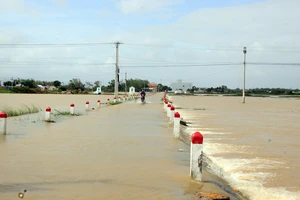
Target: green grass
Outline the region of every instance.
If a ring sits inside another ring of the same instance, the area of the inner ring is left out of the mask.
[[[11,90],[8,90],[0,88],[0,93],[12,93]]]
[[[117,102],[110,102],[109,106],[110,105],[117,105],[123,103],[119,101],[115,101]]]
[[[175,111],[177,109],[184,109],[181,107],[175,107]]]
[[[2,107],[4,108],[0,109],[6,113],[8,117],[18,116],[28,114],[38,113],[41,109],[33,105],[31,106],[23,105],[23,107],[21,108],[13,108],[8,106]]]
[[[67,111],[60,111],[55,109],[53,110],[57,113],[54,113],[54,116],[67,116],[71,115],[71,113]],[[82,114],[76,113],[75,113],[71,116],[79,116]]]
[[[194,110],[207,110],[204,108],[194,108]]]
[[[63,116],[67,115],[70,115],[70,112],[66,111],[60,111],[55,109],[53,110],[57,112],[53,114],[55,115],[53,116],[61,115],[65,115]]]
[[[189,126],[187,125],[191,123],[188,122],[183,120],[180,120],[180,124],[185,126]]]

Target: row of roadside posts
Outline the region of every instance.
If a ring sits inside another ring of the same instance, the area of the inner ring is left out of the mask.
[[[200,132],[196,132],[191,135],[190,157],[190,176],[196,180],[198,181],[202,181],[202,170],[203,150],[203,136]],[[180,113],[175,111],[175,107],[170,103],[168,102],[166,93],[164,93],[164,109],[167,114],[167,116],[170,120],[170,123],[173,124],[173,133],[175,138],[178,139],[180,138],[180,123],[181,119],[180,117]]]
[[[0,112],[0,135],[5,135],[7,131],[7,117],[8,119],[7,113],[3,112]],[[129,96],[124,96],[123,98],[119,97],[118,100],[117,100],[115,96],[112,102],[108,97],[106,104],[109,105],[112,103],[115,103],[137,98],[137,95],[131,95]],[[47,107],[45,111],[45,121],[51,121],[51,107]],[[73,103],[71,104],[70,105],[70,115],[75,115],[75,104]],[[90,105],[89,101],[86,101],[85,106],[85,110],[88,111],[90,110]],[[101,106],[101,102],[99,99],[97,102],[97,108],[100,108]]]

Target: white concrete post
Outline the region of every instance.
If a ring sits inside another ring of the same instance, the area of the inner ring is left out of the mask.
[[[202,167],[203,149],[203,137],[201,133],[199,132],[195,132],[191,137],[190,157],[190,176],[196,180],[198,181],[202,181]]]
[[[119,102],[121,102],[121,97],[119,97]]]
[[[114,103],[116,103],[116,97],[114,97]]]
[[[7,124],[7,114],[4,112],[0,112],[0,134],[6,135],[4,134],[6,134]]]
[[[171,104],[168,104],[167,107],[167,116],[169,119],[170,115],[170,112]]]
[[[171,106],[170,111],[170,121],[172,125],[174,121],[174,119],[175,107],[173,106]]]
[[[46,108],[45,117],[45,121],[50,121],[51,117],[51,108],[49,107]]]
[[[123,101],[126,101],[126,97],[124,95],[123,97]]]
[[[175,138],[179,138],[180,136],[180,116],[179,112],[176,112],[174,115],[174,124],[173,133]]]
[[[108,97],[107,102],[108,106],[110,103],[110,99]]]
[[[89,102],[87,100],[85,107],[86,111],[90,110],[89,109]]]
[[[72,104],[70,104],[70,115],[74,115],[75,111],[75,106],[72,102]]]
[[[101,104],[100,106],[101,103],[99,99],[97,102],[97,108],[100,108]]]
[[[167,107],[168,103],[166,100],[164,103],[164,111],[166,112],[167,111]]]

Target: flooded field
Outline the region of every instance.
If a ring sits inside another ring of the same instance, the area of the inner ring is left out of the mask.
[[[170,97],[174,102],[174,106],[182,108],[177,110],[183,119],[192,123],[185,131],[189,134],[199,130],[204,136],[204,151],[211,160],[211,168],[215,173],[229,181],[231,186],[246,194],[253,200],[278,199],[287,200],[295,200],[300,199],[300,175],[299,171],[300,165],[300,100],[294,99],[270,98],[246,98],[246,104],[241,104],[241,97],[203,96],[174,96]]]
[[[172,138],[172,128],[168,125],[168,121],[163,111],[161,101],[162,95],[148,96],[145,104],[141,104],[139,100],[133,100],[119,105],[107,106],[103,104],[101,108],[92,110],[95,106],[98,99],[104,102],[113,96],[79,95],[34,95],[4,94],[0,97],[0,107],[5,105],[15,107],[22,106],[22,104],[38,106],[42,109],[41,113],[8,118],[7,136],[0,135],[0,199],[18,199],[17,194],[26,190],[24,199],[47,199],[51,200],[56,199],[147,199],[194,199],[194,192],[200,188],[204,191],[211,191],[212,187],[206,184],[197,183],[189,178],[189,146]],[[47,123],[43,122],[45,107],[50,106],[53,110],[68,111],[70,103],[75,103],[75,112],[79,112],[82,116],[62,116],[55,118],[56,123]],[[86,100],[90,102],[90,111],[84,112]],[[184,152],[179,152],[178,149],[184,149]]]

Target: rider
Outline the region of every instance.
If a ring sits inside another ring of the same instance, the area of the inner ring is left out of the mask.
[[[145,91],[143,89],[140,93],[140,95],[145,97],[146,95]]]

